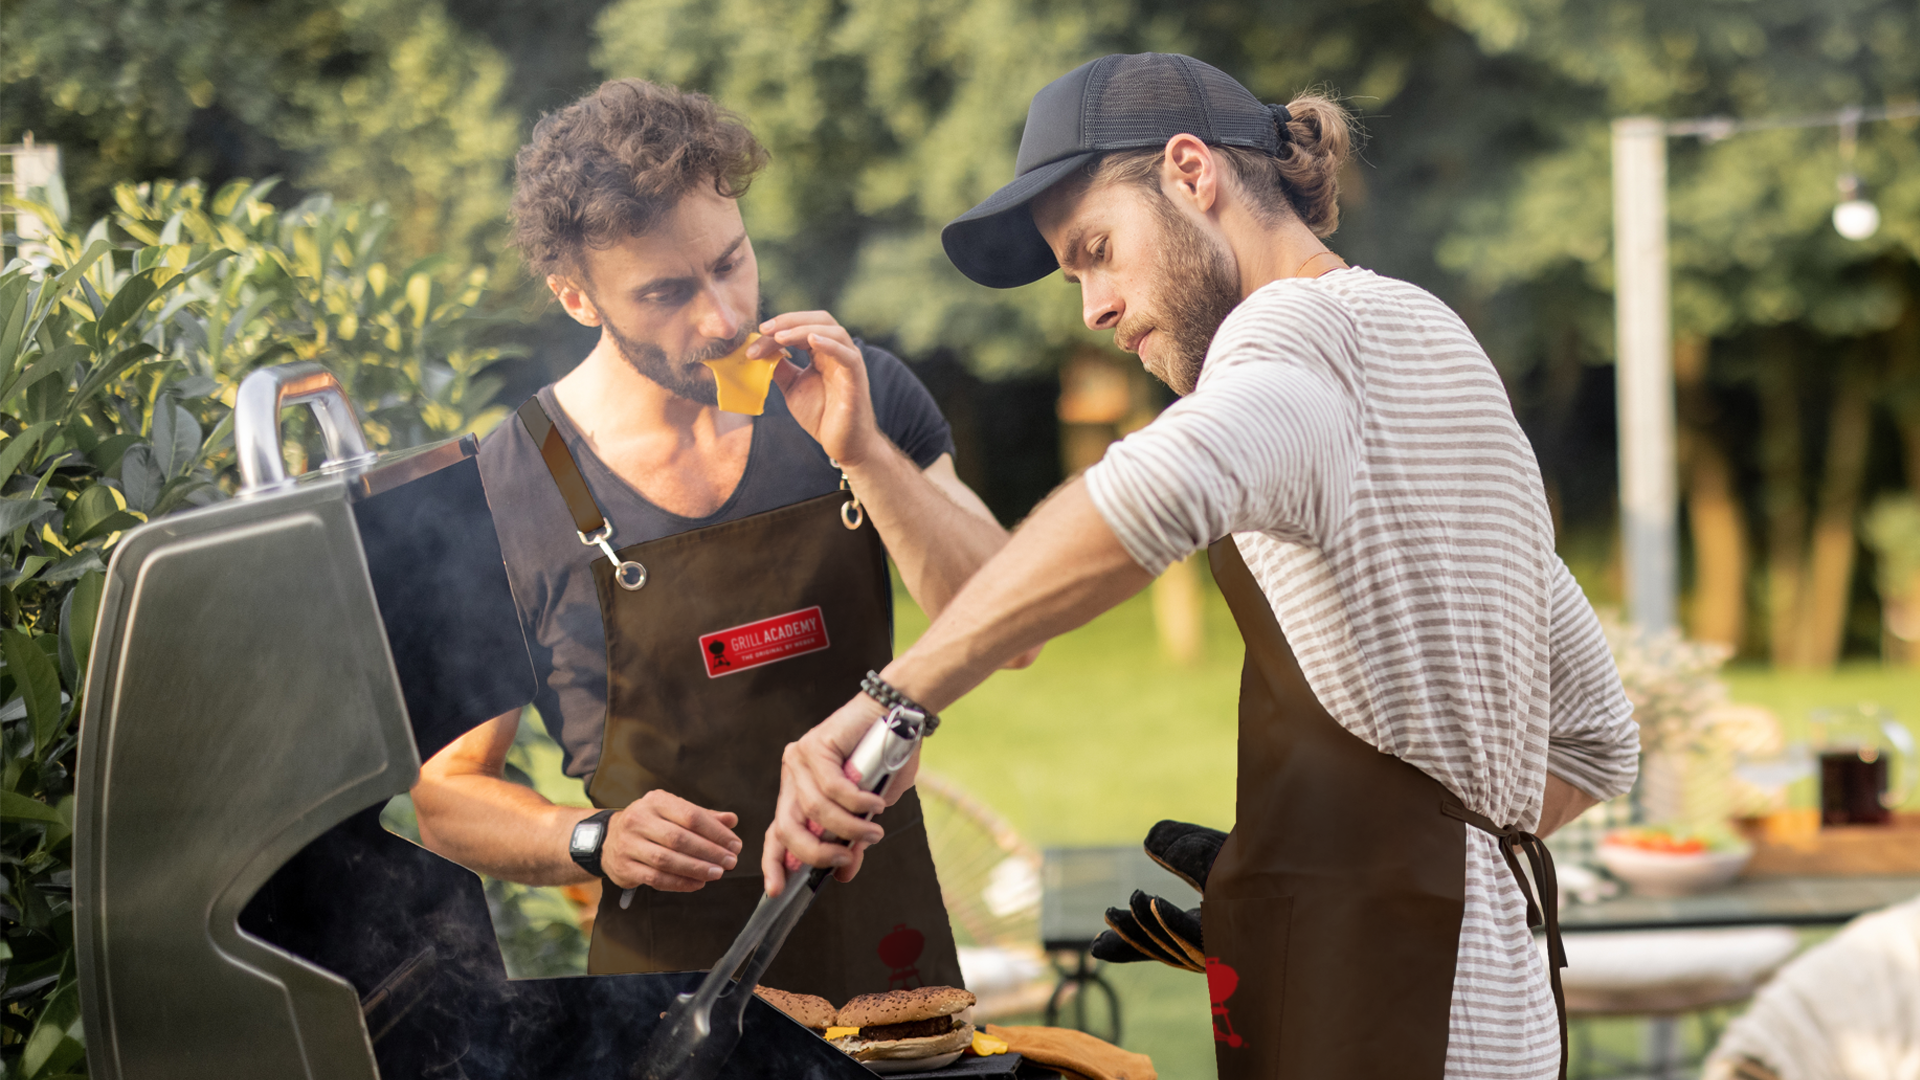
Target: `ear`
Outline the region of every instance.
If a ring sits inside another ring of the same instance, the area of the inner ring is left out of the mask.
[[[583,326],[596,327],[601,325],[602,319],[591,297],[583,286],[569,278],[556,274],[549,274],[546,280],[547,285],[568,315]]]
[[[1203,216],[1213,210],[1220,194],[1219,161],[1208,146],[1194,135],[1183,133],[1169,139],[1164,149],[1161,170],[1162,187],[1169,197],[1188,202]]]

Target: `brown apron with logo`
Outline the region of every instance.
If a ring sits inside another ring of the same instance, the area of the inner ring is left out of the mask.
[[[763,893],[759,856],[779,791],[782,750],[849,700],[867,671],[882,669],[891,659],[891,595],[883,543],[847,494],[829,494],[782,508],[613,550],[606,525],[561,435],[533,398],[518,413],[558,484],[583,540],[609,553],[593,565],[607,641],[608,709],[600,761],[587,793],[598,808],[621,808],[659,788],[707,809],[735,812],[744,849],[735,868],[692,894],[604,887],[590,947],[589,970],[595,973],[703,970],[720,958],[746,924]],[[859,994],[926,985],[962,985],[957,955],[929,850],[917,794],[911,790],[880,818],[888,836],[867,852],[861,873],[851,884],[827,883],[763,977],[763,984],[842,1003]]]
[[[1528,897],[1530,923],[1537,913],[1513,851],[1519,846],[1531,859],[1547,913],[1554,991],[1558,1003],[1560,952],[1551,864],[1537,839],[1466,810],[1444,786],[1409,763],[1377,750],[1339,724],[1314,696],[1257,581],[1229,536],[1210,548],[1211,567],[1246,642],[1241,689],[1236,823],[1209,874],[1201,913],[1219,1074],[1224,1080],[1440,1078],[1444,1074],[1453,986],[1464,900],[1465,827],[1469,823],[1502,837],[1502,849]],[[1565,1072],[1563,1005],[1561,1075]]]

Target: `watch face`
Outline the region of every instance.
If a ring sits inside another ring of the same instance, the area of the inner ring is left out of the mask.
[[[581,854],[589,854],[598,849],[604,830],[604,824],[600,822],[582,822],[576,826],[572,834],[571,847],[574,852]]]

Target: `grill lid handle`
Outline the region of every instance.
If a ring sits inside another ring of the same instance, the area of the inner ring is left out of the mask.
[[[280,412],[288,406],[307,405],[313,410],[327,451],[322,467],[354,464],[372,460],[357,416],[336,377],[316,362],[300,362],[259,369],[247,376],[238,388],[233,412],[235,445],[242,478],[241,493],[279,487],[289,482],[282,454]]]

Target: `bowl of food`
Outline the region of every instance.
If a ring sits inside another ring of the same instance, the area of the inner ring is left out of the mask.
[[[1598,859],[1603,867],[1639,895],[1660,898],[1684,896],[1723,886],[1738,876],[1752,855],[1752,845],[1731,838],[1678,835],[1666,829],[1637,828],[1611,832],[1598,847]]]

